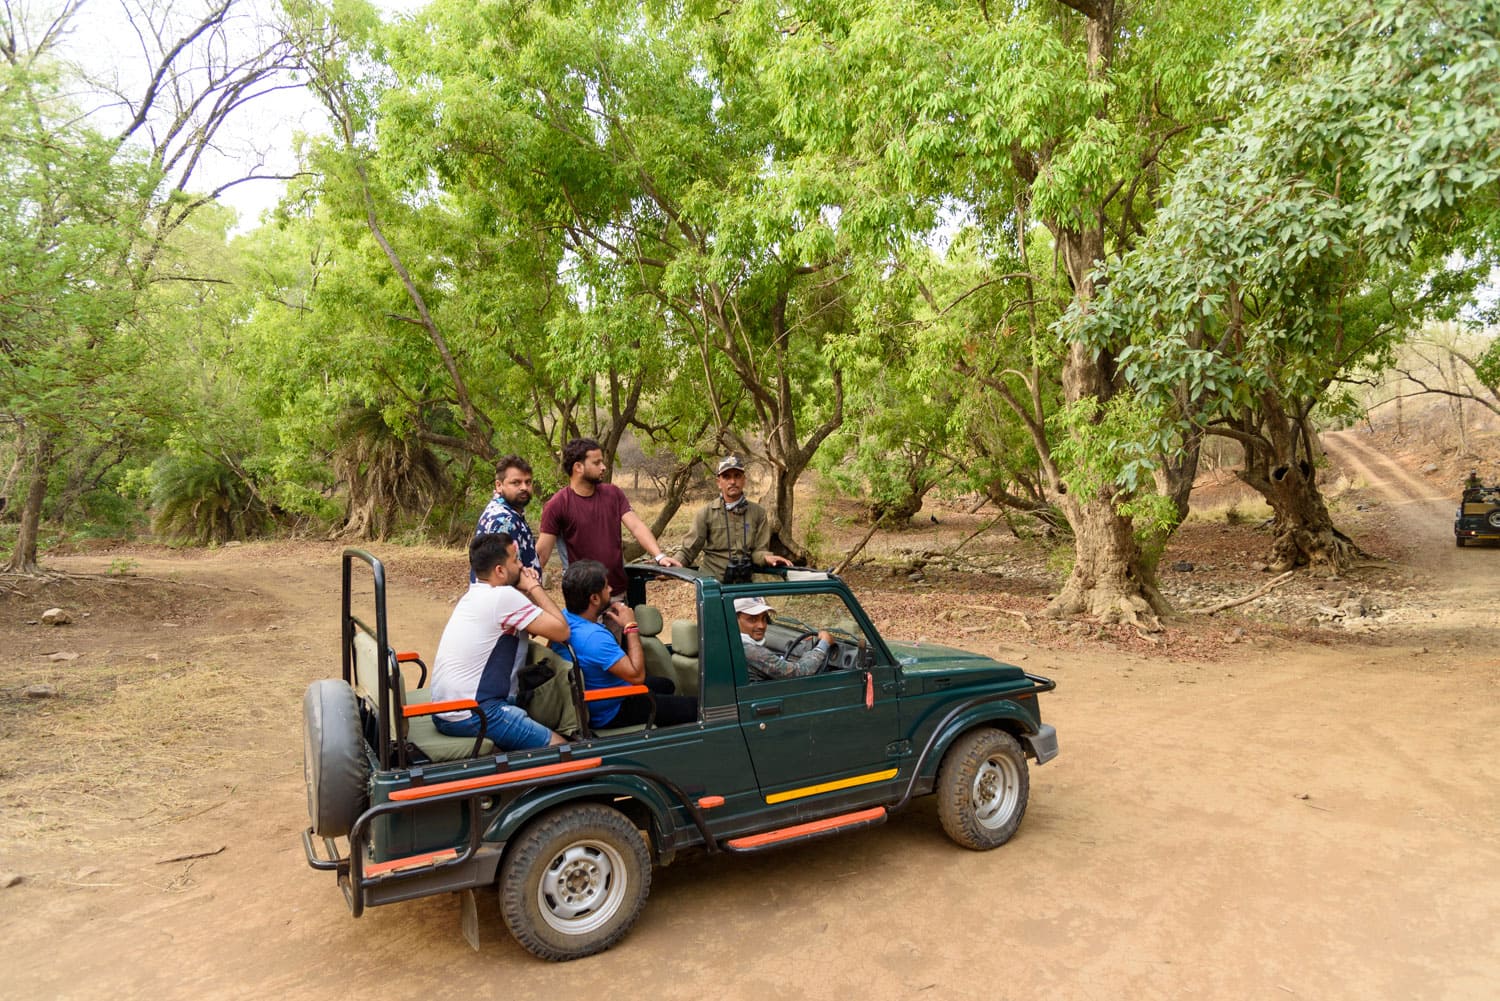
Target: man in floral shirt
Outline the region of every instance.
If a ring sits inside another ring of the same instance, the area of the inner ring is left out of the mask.
[[[535,571],[540,583],[541,571],[532,531],[523,514],[532,497],[532,468],[527,460],[517,455],[507,455],[499,460],[496,467],[495,494],[478,519],[475,538],[485,535],[502,533],[512,539],[522,568]],[[519,642],[513,650],[505,643],[499,642],[495,645],[487,671],[494,672],[505,669],[510,678],[510,691],[517,690],[515,674],[524,666],[529,636],[524,629],[518,632]],[[471,569],[471,586],[478,581]],[[508,665],[501,665],[508,657],[512,659]]]
[[[522,566],[541,572],[533,533],[523,514],[532,497],[533,484],[532,469],[527,460],[517,455],[509,455],[499,460],[496,467],[495,494],[478,519],[475,537],[485,534],[504,533],[514,540]]]

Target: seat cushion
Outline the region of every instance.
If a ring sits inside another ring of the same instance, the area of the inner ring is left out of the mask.
[[[416,716],[407,719],[407,739],[418,747],[433,761],[451,761],[467,759],[473,755],[475,741],[473,737],[456,737],[443,734],[437,730],[433,716]],[[431,701],[429,688],[412,689],[406,693],[406,705],[424,704]],[[496,753],[495,745],[486,737],[481,743],[479,752],[481,756]]]
[[[697,622],[692,620],[678,619],[673,621],[671,634],[673,653],[692,658],[698,658],[700,651],[699,632]]]
[[[663,631],[663,619],[659,609],[647,604],[635,606],[634,612],[641,637],[656,637]]]

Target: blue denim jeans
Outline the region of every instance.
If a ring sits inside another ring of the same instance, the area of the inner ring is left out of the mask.
[[[481,704],[479,711],[483,716],[485,735],[502,750],[508,751],[547,746],[551,738],[551,731],[528,716],[524,710],[506,701],[496,699]],[[439,716],[433,720],[439,732],[449,736],[474,737],[480,732],[480,716],[472,710],[467,718],[459,721],[447,720]]]

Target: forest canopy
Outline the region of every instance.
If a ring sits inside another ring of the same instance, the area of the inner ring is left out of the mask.
[[[734,450],[759,464],[778,551],[811,555],[794,488],[811,472],[865,503],[873,529],[902,527],[933,492],[978,497],[1073,550],[1053,611],[1151,625],[1166,608],[1155,586],[1156,556],[1186,512],[1205,441],[1218,438],[1243,451],[1236,471],[1274,510],[1273,564],[1344,566],[1354,553],[1319,495],[1317,433],[1358,413],[1354,386],[1381,378],[1429,324],[1457,320],[1473,333],[1446,348],[1465,365],[1462,392],[1499,407],[1500,351],[1491,340],[1500,141],[1500,0],[1231,0],[1035,0],[1004,6],[885,0],[658,4],[437,0],[396,16],[360,0],[109,0],[137,41],[100,68],[79,52],[80,0],[0,10],[0,472],[0,537],[11,572],[39,573],[48,538],[149,531],[206,544],[282,532],[456,540],[469,532],[503,454],[528,455],[543,490],[559,485],[562,444],[589,435],[659,485],[659,536],[717,454]],[[295,152],[296,169],[278,173],[254,156],[210,168],[233,129],[255,128],[294,94],[320,108],[321,126],[269,137]],[[222,199],[240,185],[273,183],[285,191],[273,212],[237,221]]]

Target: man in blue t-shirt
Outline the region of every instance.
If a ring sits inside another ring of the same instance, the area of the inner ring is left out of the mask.
[[[645,657],[633,611],[624,603],[613,603],[605,565],[593,560],[574,560],[564,572],[562,582],[566,619],[586,690],[646,685],[653,695],[635,695],[589,702],[589,723],[592,728],[621,727],[647,723],[654,698],[656,724],[661,727],[698,721],[698,703],[696,697],[672,694],[676,688],[670,679],[645,675]],[[616,625],[622,632],[623,648],[606,627],[599,624],[601,618]],[[555,642],[552,648],[571,661],[566,646]]]

